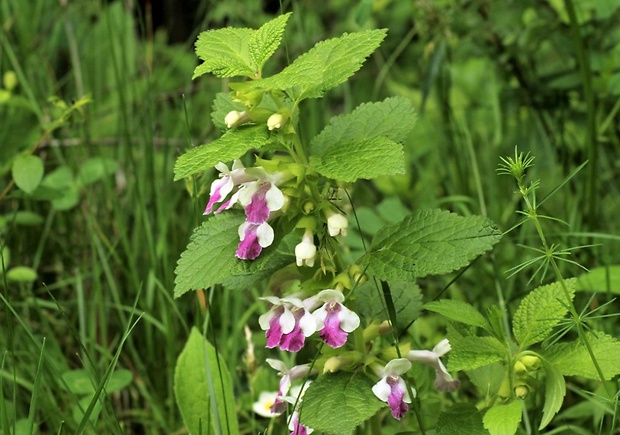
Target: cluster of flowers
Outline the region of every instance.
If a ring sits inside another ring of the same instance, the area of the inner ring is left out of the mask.
[[[271,245],[274,239],[274,231],[268,222],[271,212],[280,210],[285,202],[285,196],[277,185],[285,180],[282,173],[270,174],[260,167],[245,168],[240,160],[235,160],[230,170],[226,164],[220,162],[215,166],[220,172],[220,177],[212,183],[210,191],[210,198],[203,214],[219,213],[230,208],[238,203],[244,207],[246,218],[245,222],[239,227],[240,242],[236,254],[237,258],[252,260],[258,257],[264,248]],[[214,210],[214,205],[221,203],[218,208]],[[228,200],[227,197],[234,191],[233,195]]]

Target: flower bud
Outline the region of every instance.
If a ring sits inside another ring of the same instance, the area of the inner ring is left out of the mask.
[[[348,226],[348,222],[347,218],[343,215],[329,211],[326,213],[327,217],[327,222],[329,235],[333,237],[340,235],[346,236],[346,230]]]
[[[232,128],[243,123],[248,121],[249,117],[245,111],[231,111],[225,116],[224,121],[228,128]]]
[[[530,370],[534,371],[539,369],[541,364],[541,360],[537,356],[531,355],[524,355],[520,360],[521,363]]]
[[[280,114],[279,113],[275,113],[270,116],[267,121],[267,125],[269,130],[271,131],[275,129],[280,129],[284,122],[284,117]]]
[[[515,375],[520,376],[526,375],[527,373],[527,368],[521,361],[517,361],[514,365],[513,368]]]
[[[298,267],[304,266],[312,267],[314,266],[315,258],[317,253],[317,249],[313,241],[313,234],[311,231],[307,231],[302,238],[302,240],[295,248],[296,263]]]
[[[519,385],[514,388],[515,395],[520,399],[526,399],[529,393],[529,387],[525,384],[521,384],[523,385]]]

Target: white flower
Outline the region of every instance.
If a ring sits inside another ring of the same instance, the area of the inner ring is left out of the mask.
[[[312,267],[314,266],[315,258],[317,253],[317,249],[313,241],[314,238],[311,230],[307,230],[302,238],[302,240],[295,248],[296,263],[298,267],[305,266]]]
[[[434,368],[436,374],[435,387],[442,392],[454,392],[460,387],[460,381],[453,379],[439,358],[452,349],[448,340],[449,339],[444,339],[435,346],[432,351],[424,350],[412,350],[407,353],[406,358],[411,361],[417,361]]]
[[[326,212],[328,229],[329,234],[332,238],[340,235],[346,236],[346,231],[348,227],[348,222],[347,218],[343,215],[334,212],[330,210]]]
[[[258,401],[253,404],[252,408],[254,412],[263,417],[272,418],[281,414],[282,413],[275,413],[271,411],[272,407],[278,396],[278,392],[262,392],[259,396]]]

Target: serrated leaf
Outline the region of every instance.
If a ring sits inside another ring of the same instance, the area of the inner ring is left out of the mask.
[[[466,265],[477,256],[487,251],[501,239],[501,233],[490,220],[481,216],[462,217],[447,211],[434,210],[419,210],[409,215],[399,224],[387,225],[374,237],[369,251],[359,262],[369,265],[368,272],[381,280],[410,281],[429,275],[447,273]]]
[[[179,356],[175,369],[174,380],[174,390],[177,403],[190,434],[200,434],[200,427],[203,433],[223,433],[234,434],[239,433],[235,401],[230,374],[226,364],[216,353],[215,349],[194,326],[183,350]]]
[[[557,282],[536,288],[522,300],[517,310],[513,319],[513,330],[515,338],[522,348],[526,348],[545,339],[550,334],[552,330],[568,312],[567,303],[564,292],[559,282]],[[565,282],[572,300],[576,283],[576,279],[567,279]]]
[[[227,162],[243,156],[246,152],[252,149],[259,149],[267,144],[269,137],[266,126],[255,126],[228,130],[224,135],[208,144],[202,145],[192,149],[179,157],[175,164],[175,181],[206,170],[212,167],[219,162]]]
[[[508,352],[506,346],[494,337],[488,337],[468,336],[455,340],[451,340],[452,350],[450,354],[448,367],[450,371],[470,370],[504,360]]]
[[[496,404],[487,411],[483,417],[484,427],[489,431],[490,435],[514,435],[517,431],[520,422],[522,417],[522,405],[520,401],[515,400],[505,405],[501,404]]]
[[[545,358],[559,370],[564,376],[580,376],[595,380],[599,379],[598,373],[585,346],[578,340],[572,342],[557,344],[545,350],[544,353]],[[598,363],[603,373],[605,379],[608,380],[620,373],[620,341],[609,335],[599,332],[589,332],[586,336]]]
[[[233,101],[229,93],[217,93],[213,103],[211,116],[213,124],[222,131],[229,130],[224,121],[227,114],[232,111],[243,111],[245,107],[241,103]]]
[[[12,166],[12,174],[13,180],[19,189],[29,194],[35,191],[43,178],[44,168],[43,162],[39,157],[31,155],[19,155],[14,159]]]
[[[483,426],[481,413],[474,405],[457,403],[451,406],[448,410],[441,413],[438,418],[436,430],[437,435],[489,435]]]
[[[319,42],[306,53],[300,56],[290,65],[279,73],[268,78],[252,82],[252,88],[257,89],[278,89],[283,90],[296,88],[297,101],[307,98],[317,98],[322,96],[324,92],[344,82],[359,69],[365,60],[380,44],[385,37],[386,29],[377,29],[368,31],[345,34],[340,37]]]
[[[212,73],[218,77],[222,78],[238,76],[254,77],[257,72],[249,54],[248,43],[254,30],[245,28],[225,28],[223,29],[211,30],[200,33],[198,39],[195,44],[195,49],[196,55],[204,62],[195,68],[192,78],[192,80],[206,73]]]
[[[539,428],[539,431],[549,424],[562,405],[566,391],[565,380],[560,371],[552,364],[543,359],[543,365],[545,372],[545,401],[543,409],[543,415]]]
[[[264,64],[273,54],[279,45],[281,41],[286,25],[291,13],[287,13],[276,18],[266,23],[253,33],[249,41],[249,53],[253,63],[260,72]]]
[[[276,238],[271,246],[264,249],[260,256],[255,260],[241,260],[234,256],[239,243],[238,228],[244,221],[244,214],[228,211],[209,218],[199,227],[195,229],[187,249],[182,253],[177,265],[174,296],[178,297],[190,290],[205,288],[225,282],[229,277],[253,275],[262,271],[270,269],[275,270],[296,260],[291,249],[279,250],[280,246],[290,248],[288,241],[282,245],[282,235],[276,233]],[[292,234],[290,239],[296,238]]]
[[[475,308],[471,305],[465,302],[451,299],[444,299],[436,301],[430,302],[423,306],[424,309],[438,313],[449,319],[466,324],[483,328],[487,331],[491,332],[491,328],[485,317]]]
[[[395,142],[402,142],[414,127],[417,117],[414,109],[409,99],[402,97],[392,97],[381,102],[365,103],[359,106],[349,114],[333,117],[328,125],[310,142],[310,155],[321,156],[331,149],[340,147],[344,144],[354,141],[367,141],[379,137],[383,137]]]
[[[389,283],[396,314],[396,328],[400,329],[406,327],[418,317],[422,303],[422,297],[421,290],[417,284],[413,283]],[[374,282],[368,281],[356,289],[354,294],[355,298],[356,306],[358,313],[369,321],[376,320],[390,320],[381,296],[381,291],[375,288]]]
[[[305,425],[312,428],[316,431],[320,431],[330,434],[344,435],[352,433],[355,428],[370,418],[378,411],[386,405],[376,398],[372,392],[373,382],[367,376],[360,372],[351,373],[339,372],[324,374],[311,384],[304,396],[300,421]]]
[[[381,176],[401,174],[405,174],[404,159],[404,153],[401,145],[384,137],[378,137],[368,140],[356,140],[345,143],[340,143],[338,147],[331,148],[321,155],[310,157],[310,166],[325,177],[347,182],[353,182],[359,179],[371,179]]]

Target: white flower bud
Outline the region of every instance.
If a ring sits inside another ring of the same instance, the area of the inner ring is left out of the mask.
[[[308,231],[304,234],[301,242],[295,247],[296,263],[298,267],[304,266],[313,267],[315,260],[317,249],[313,242],[313,236],[312,232]]]
[[[244,111],[238,112],[240,111],[231,111],[225,116],[224,121],[227,127],[231,128],[249,120],[248,114]]]
[[[329,235],[333,237],[340,235],[346,236],[346,230],[348,226],[348,221],[345,216],[338,213],[328,212],[327,222]]]
[[[275,129],[279,129],[282,125],[284,120],[284,118],[281,114],[277,113],[275,113],[268,118],[267,123],[268,128],[270,131]]]

